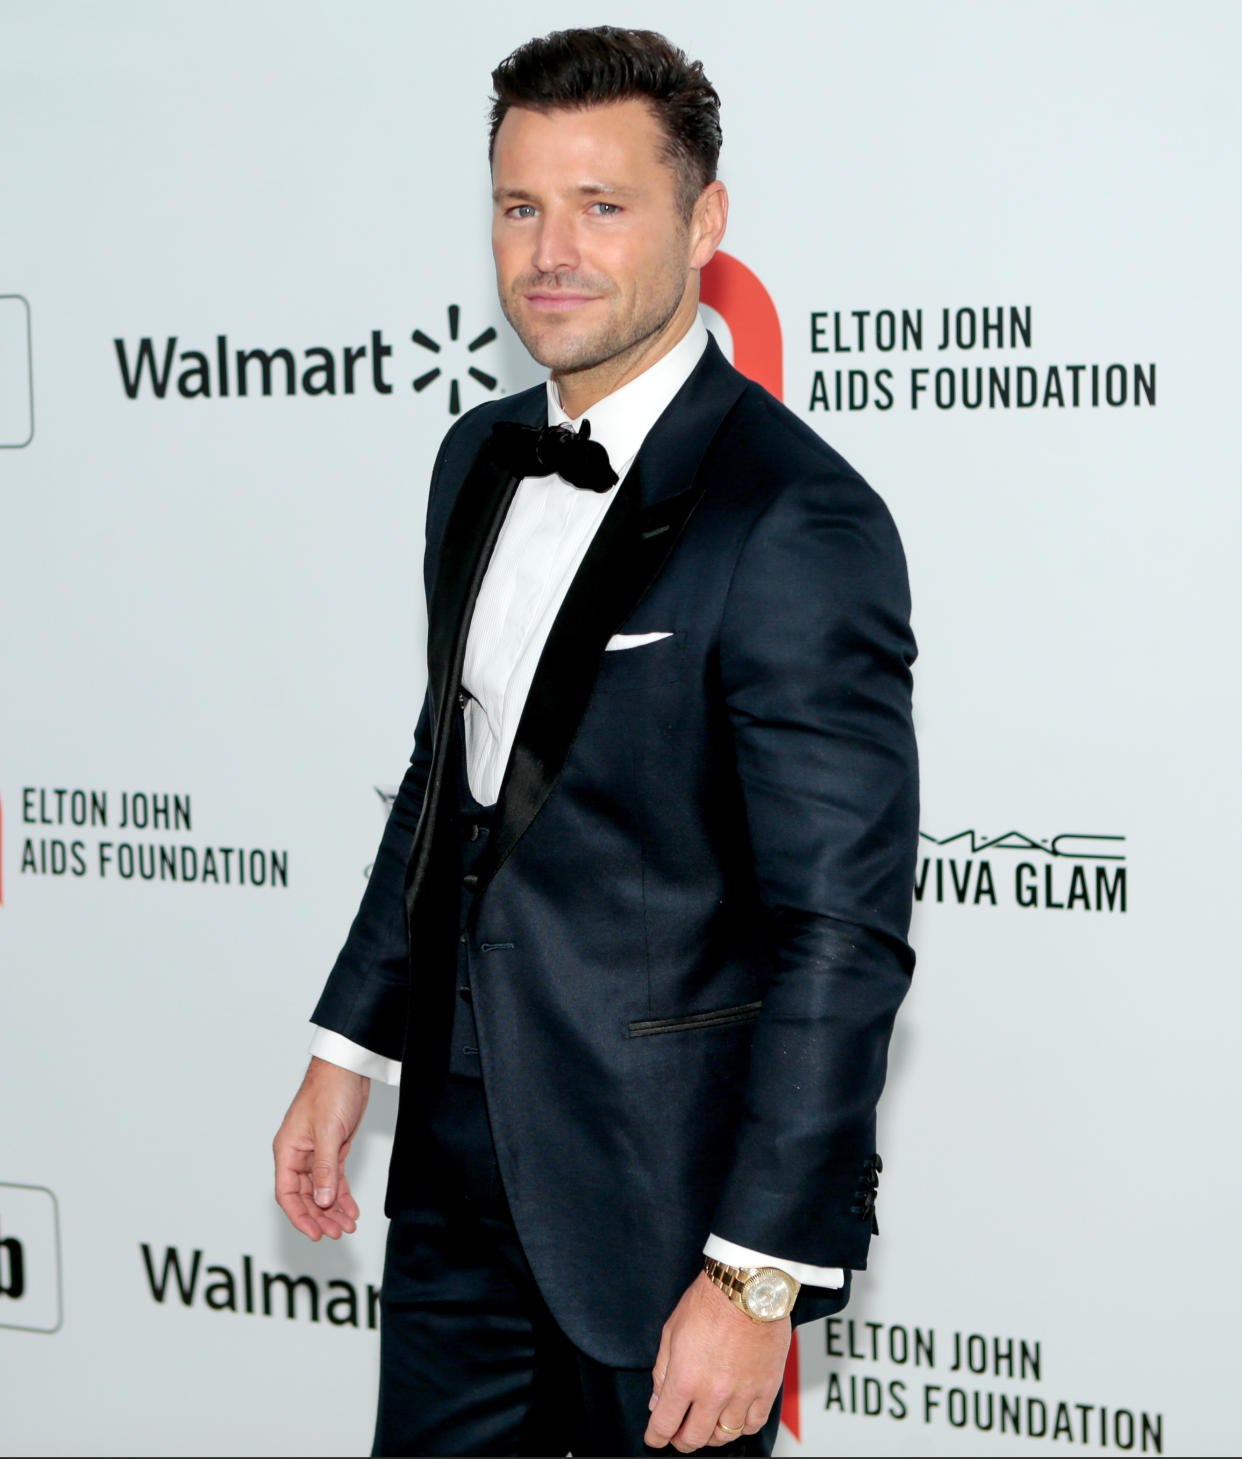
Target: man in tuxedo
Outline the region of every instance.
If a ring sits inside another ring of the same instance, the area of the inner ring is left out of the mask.
[[[275,1141],[278,1202],[312,1241],[356,1228],[344,1163],[374,1076],[401,1084],[387,1203],[391,1222],[383,1288],[379,1453],[637,1454],[646,1445],[770,1454],[791,1325],[843,1307],[851,1273],[865,1265],[879,1174],[874,1125],[891,1027],[914,961],[906,942],[918,821],[906,576],[898,535],[877,496],[815,433],[726,362],[698,318],[698,282],[726,227],[717,96],[699,66],[656,34],[603,27],[530,41],[496,69],[492,123],[493,243],[502,309],[550,382],[470,412],[450,429],[434,466],[427,517],[428,690],[413,749],[358,915],[315,1012],[311,1067]]]

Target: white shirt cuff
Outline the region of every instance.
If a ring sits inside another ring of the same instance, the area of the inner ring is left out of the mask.
[[[375,1053],[331,1030],[312,1024],[313,1033],[309,1049],[311,1055],[358,1074],[395,1086],[400,1084],[401,1062]]]
[[[776,1267],[790,1275],[801,1284],[827,1288],[840,1288],[844,1286],[844,1271],[839,1268],[820,1267],[768,1255],[738,1245],[713,1234],[709,1236],[704,1249],[705,1256],[735,1267]]]

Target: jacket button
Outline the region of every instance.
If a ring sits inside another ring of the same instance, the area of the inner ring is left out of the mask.
[[[478,885],[478,876],[474,874],[468,874],[463,877],[463,886],[468,890],[472,890]]]
[[[459,935],[459,942],[464,945],[467,941],[467,933],[463,930]]]
[[[458,994],[461,1000],[467,1004],[472,1004],[472,990],[468,987],[464,986],[458,988]]]

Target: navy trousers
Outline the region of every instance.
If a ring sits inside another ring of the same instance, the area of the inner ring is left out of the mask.
[[[642,1444],[652,1389],[650,1367],[614,1370],[589,1358],[565,1339],[542,1302],[513,1227],[494,1154],[481,1080],[450,1075],[431,1111],[427,1128],[425,1201],[395,1214],[390,1226],[381,1300],[381,1379],[374,1455],[628,1456],[655,1453]],[[721,1455],[770,1455],[779,1425],[779,1397],[764,1431],[701,1453]],[[607,1273],[601,1273],[599,1297],[607,1303]]]

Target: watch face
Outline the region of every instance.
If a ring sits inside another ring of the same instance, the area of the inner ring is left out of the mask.
[[[787,1316],[793,1304],[795,1293],[791,1280],[781,1271],[770,1267],[759,1271],[749,1278],[743,1289],[742,1299],[749,1314],[759,1321],[774,1321]]]

